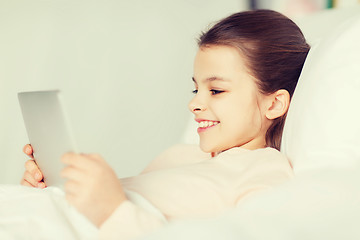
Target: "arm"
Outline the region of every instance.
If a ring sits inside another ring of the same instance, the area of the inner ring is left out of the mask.
[[[98,227],[106,220],[121,203],[127,200],[121,183],[113,170],[102,157],[96,154],[84,154],[66,153],[61,160],[67,166],[61,171],[61,176],[67,180],[64,186],[67,201],[74,206],[93,223]]]
[[[166,222],[163,215],[161,216],[146,209],[142,206],[138,205],[131,201],[126,200],[120,205],[117,208],[109,218],[100,226],[100,239],[130,239],[142,236],[162,227]],[[156,158],[143,170],[141,174],[161,169],[174,167],[198,162],[209,158],[209,154],[203,153],[197,145],[192,145],[178,144],[167,149]]]
[[[63,156],[62,161],[67,165],[61,173],[68,180],[65,185],[66,199],[73,205],[92,222],[100,228],[101,239],[111,239],[115,236],[120,236],[119,239],[126,239],[142,235],[162,226],[165,222],[163,216],[146,210],[141,206],[137,206],[126,198],[121,183],[114,172],[106,162],[99,155],[93,154],[74,154],[70,153]],[[26,162],[25,167],[26,169],[21,184],[27,186],[36,187],[40,183],[42,188],[46,185],[42,182],[43,176],[33,158],[31,145],[27,145],[23,147],[23,152],[32,159]]]
[[[95,154],[80,154],[68,153],[63,156],[62,160],[66,165],[61,174],[67,181],[64,187],[66,195],[66,199],[73,205],[92,222],[99,227],[126,198],[122,186],[115,173],[102,157]],[[43,175],[33,158],[33,150],[30,144],[24,146],[23,152],[32,158],[25,163],[25,172],[21,184],[26,186],[43,188],[47,187],[43,181]]]
[[[161,227],[165,222],[161,213],[153,212],[141,204],[138,205],[133,202],[128,200],[121,183],[118,179],[115,173],[102,157],[96,154],[80,154],[68,153],[63,156],[62,161],[67,165],[62,172],[62,176],[68,179],[65,185],[66,199],[73,205],[100,229],[100,238],[105,240],[112,239],[131,239],[143,235]]]

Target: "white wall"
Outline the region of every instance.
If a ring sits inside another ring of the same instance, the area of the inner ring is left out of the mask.
[[[360,11],[360,3],[359,3],[349,7],[344,7],[329,9],[325,9],[321,11],[304,16],[299,17],[293,19],[296,24],[302,29],[304,35],[308,42],[311,46],[315,46],[325,35],[334,30],[335,27],[340,24],[345,20],[353,17],[359,15]]]
[[[122,1],[116,0],[0,0],[0,107],[1,111],[0,126],[0,148],[1,154],[0,183],[18,183],[24,170],[23,165],[27,159],[21,151],[23,145],[28,142],[17,100],[17,92],[22,91],[53,89],[61,89],[79,147],[82,152],[97,152],[103,155],[116,170],[120,177],[136,174],[154,157],[161,151],[180,140],[188,118],[187,102],[191,97],[192,83],[191,79],[193,57],[196,51],[196,36],[210,23],[237,11],[245,9],[246,1],[236,0],[185,0],[174,1],[160,0],[147,1],[143,0]]]

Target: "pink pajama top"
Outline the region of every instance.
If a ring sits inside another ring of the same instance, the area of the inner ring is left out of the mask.
[[[293,176],[291,165],[285,156],[275,149],[269,148],[250,150],[238,147],[227,150],[214,157],[201,151],[197,145],[177,145],[167,150],[157,158],[138,176],[121,179],[124,189],[136,192],[146,199],[164,215],[167,221],[213,217],[235,207],[247,197],[287,181]],[[100,226],[100,239],[132,239],[150,233],[167,223],[157,215],[127,200],[120,204],[110,217]]]

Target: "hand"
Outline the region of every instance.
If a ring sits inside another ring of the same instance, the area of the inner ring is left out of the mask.
[[[62,177],[66,178],[67,180],[64,187],[66,195],[66,199],[92,222],[99,227],[126,198],[126,197],[121,184],[115,173],[102,157],[96,154],[83,154],[67,153],[62,158],[62,162],[67,165],[61,173]]]
[[[31,145],[28,144],[24,146],[23,151],[27,156],[31,158],[31,159],[26,162],[25,165],[25,171],[22,179],[20,183],[22,185],[32,187],[43,188],[47,187],[43,181],[43,175],[39,168],[34,160],[33,154],[33,150],[31,146]]]

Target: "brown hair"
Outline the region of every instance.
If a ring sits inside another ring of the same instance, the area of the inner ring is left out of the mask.
[[[199,47],[205,47],[213,45],[222,45],[234,47],[239,50],[241,54],[245,56],[247,64],[251,74],[258,80],[257,83],[259,89],[262,94],[271,94],[281,89],[287,90],[292,97],[305,60],[310,47],[306,42],[305,38],[298,26],[288,18],[277,12],[270,10],[254,10],[236,13],[218,22],[206,32],[202,33],[198,41]],[[281,138],[286,116],[286,114],[274,120],[266,133],[266,145],[280,150]]]

